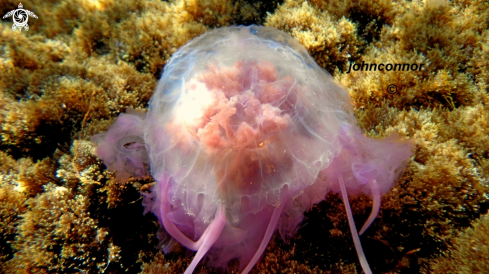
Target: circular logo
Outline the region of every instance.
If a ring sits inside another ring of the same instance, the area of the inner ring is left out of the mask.
[[[14,18],[13,19],[13,21],[12,30],[15,31],[17,29],[22,30],[23,27],[27,32],[29,30],[28,21],[29,16],[31,16],[35,18],[39,18],[34,13],[28,10],[23,9],[23,6],[21,2],[18,6],[18,8],[19,9],[13,10],[9,12],[3,16],[3,19],[10,17]]]
[[[393,84],[390,84],[387,88],[387,92],[390,94],[395,94],[397,91],[397,86]]]
[[[14,24],[15,24],[20,28],[25,27],[23,26],[27,25],[28,19],[28,15],[26,11],[22,9],[18,9],[14,11],[13,18]]]

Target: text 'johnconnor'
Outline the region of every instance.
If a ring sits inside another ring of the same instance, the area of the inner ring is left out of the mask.
[[[351,73],[352,67],[354,71],[377,71],[377,69],[380,71],[418,71],[422,69],[422,67],[426,64],[418,64],[420,65],[413,63],[414,64],[405,63],[401,64],[393,63],[395,64],[389,63],[386,64],[382,63],[378,64],[374,63],[368,64],[363,61],[362,64],[355,63],[355,64],[351,63],[347,72],[347,73]]]

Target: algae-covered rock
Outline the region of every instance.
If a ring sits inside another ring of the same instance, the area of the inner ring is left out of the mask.
[[[374,272],[412,273],[421,271],[458,272],[483,271],[484,248],[474,243],[472,239],[483,239],[488,207],[489,159],[489,42],[489,5],[484,1],[315,1],[178,0],[170,1],[109,0],[77,1],[34,0],[22,4],[39,18],[29,18],[29,31],[12,31],[12,17],[4,19],[0,29],[0,272],[54,273],[73,272],[96,273],[175,273],[182,272],[190,262],[185,249],[176,245],[172,253],[161,254],[158,237],[163,238],[155,216],[143,214],[140,191],[145,191],[153,181],[152,177],[119,181],[94,154],[89,137],[106,130],[119,114],[129,107],[144,112],[166,63],[175,51],[192,39],[211,29],[236,24],[257,24],[275,27],[289,33],[301,42],[317,62],[343,84],[352,97],[358,123],[368,137],[381,138],[395,132],[416,142],[415,155],[395,188],[383,197],[379,216],[361,238],[367,258]],[[307,220],[288,244],[277,238],[272,241],[252,273],[360,273],[361,269],[353,246],[342,201],[338,196],[330,194],[307,214]],[[349,70],[351,64],[425,64],[422,69],[411,71]],[[356,222],[361,226],[366,220],[373,204],[368,197],[360,196],[350,200]],[[0,3],[0,15],[16,9],[19,3],[10,0]],[[201,266],[196,271],[212,273],[212,269]],[[396,92],[387,89],[389,85],[396,85]],[[462,236],[457,236],[471,226]]]

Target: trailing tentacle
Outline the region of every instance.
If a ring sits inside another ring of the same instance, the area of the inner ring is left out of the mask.
[[[381,204],[381,195],[376,180],[372,180],[371,184],[369,184],[371,188],[371,192],[373,201],[373,204],[371,213],[369,217],[361,229],[359,234],[362,235],[368,228],[373,222],[376,218],[379,212]]]
[[[191,263],[186,270],[184,274],[191,274],[194,270],[202,258],[208,251],[218,239],[226,223],[226,220],[224,210],[224,206],[220,205],[215,217],[213,221],[206,230],[202,236],[198,241],[203,240],[198,250]]]
[[[285,197],[287,197],[288,191],[286,187],[282,194],[281,200],[280,201],[281,203],[279,207],[275,208],[272,215],[266,231],[261,243],[256,252],[248,264],[243,271],[242,274],[247,274],[253,267],[259,259],[264,251],[270,240],[272,235],[275,230],[276,226],[284,207],[286,203]]]
[[[372,272],[369,266],[362,248],[359,236],[356,229],[347,193],[343,178],[341,174],[338,176],[343,202],[344,202],[348,220],[349,225],[353,239],[356,251],[361,265],[363,270],[364,270],[365,274],[371,274]]]
[[[163,186],[161,198],[160,214],[159,214],[163,225],[168,234],[176,240],[181,244],[187,248],[195,251],[199,250],[203,243],[207,235],[211,229],[212,224],[207,227],[203,234],[198,241],[194,241],[190,239],[183,233],[180,230],[167,216],[170,211],[170,203],[166,194],[169,191],[170,179],[167,179]],[[219,213],[219,210],[216,214],[216,219]]]

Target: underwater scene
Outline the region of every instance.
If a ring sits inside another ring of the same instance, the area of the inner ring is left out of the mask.
[[[0,273],[347,273],[489,273],[489,5],[488,1],[326,0],[120,0],[0,0],[0,56]]]

